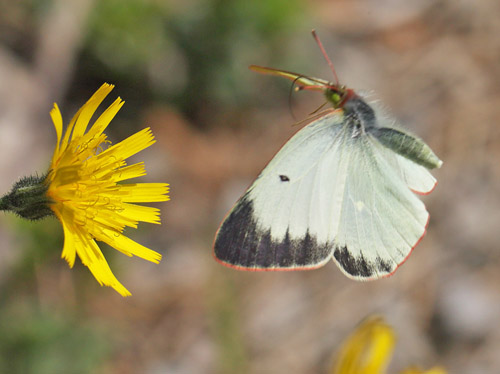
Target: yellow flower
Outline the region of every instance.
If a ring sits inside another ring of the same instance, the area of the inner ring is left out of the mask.
[[[149,127],[112,146],[103,132],[124,103],[119,97],[100,116],[87,131],[90,120],[97,108],[115,86],[104,84],[97,91],[74,116],[63,135],[63,123],[61,114],[56,103],[50,114],[57,132],[57,142],[49,170],[44,182],[50,208],[60,221],[64,231],[64,247],[61,255],[68,263],[70,267],[74,265],[76,254],[89,269],[100,284],[112,287],[123,296],[132,295],[115,277],[95,240],[101,241],[129,256],[134,255],[155,263],[160,261],[162,255],[143,246],[123,235],[124,227],[136,228],[139,222],[160,223],[159,209],[133,204],[140,203],[168,201],[168,183],[122,183],[122,181],[141,176],[146,174],[143,162],[127,166],[125,160],[153,144],[155,141]]]
[[[447,374],[445,370],[441,368],[437,367],[431,369],[430,370],[424,371],[417,368],[409,368],[401,372],[400,374]]]
[[[392,355],[396,339],[395,335],[391,327],[385,323],[381,317],[371,317],[362,322],[361,324],[344,343],[339,353],[336,364],[332,369],[331,374],[384,374],[389,363],[390,356]],[[418,369],[412,368],[401,372],[401,374],[447,374],[442,368],[434,368],[428,371],[422,371]]]

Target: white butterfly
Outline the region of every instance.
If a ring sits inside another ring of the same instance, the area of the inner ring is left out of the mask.
[[[437,182],[427,169],[439,168],[443,163],[423,141],[393,126],[392,121],[378,117],[370,105],[351,89],[339,84],[284,71],[256,66],[250,66],[255,71],[286,77],[293,80],[301,89],[321,90],[334,108],[296,133],[279,151],[229,213],[218,230],[214,245],[214,257],[224,265],[243,270],[296,270],[317,268],[332,259],[348,277],[359,280],[370,280],[390,275],[403,263],[425,234],[429,215],[424,205],[415,194],[429,194],[434,188]],[[322,45],[313,32],[323,52]]]

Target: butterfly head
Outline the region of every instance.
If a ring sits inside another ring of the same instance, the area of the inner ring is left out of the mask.
[[[353,90],[342,85],[329,84],[325,86],[324,91],[325,96],[335,109],[341,108],[350,100],[358,96],[356,94]]]

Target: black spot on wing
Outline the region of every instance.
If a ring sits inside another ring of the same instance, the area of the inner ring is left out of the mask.
[[[301,239],[292,239],[288,231],[282,240],[272,239],[271,230],[258,228],[257,219],[254,215],[253,204],[246,194],[236,205],[223,223],[217,234],[214,246],[215,256],[220,260],[231,265],[249,268],[277,268],[310,267],[317,265],[330,256],[333,248],[333,244],[319,244],[316,238],[308,233]]]
[[[281,181],[284,182],[289,182],[290,180],[288,176],[284,175],[281,175],[279,176]]]
[[[362,255],[359,257],[354,257],[345,246],[343,247],[336,247],[334,251],[334,256],[340,266],[349,274],[353,276],[368,278],[376,274],[388,274],[392,273],[394,269],[394,265],[391,263],[383,260],[379,257],[377,257],[374,263],[366,261],[366,260]]]

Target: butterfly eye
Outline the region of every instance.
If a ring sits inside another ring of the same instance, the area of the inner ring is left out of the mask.
[[[327,99],[332,102],[332,103],[334,107],[338,107],[342,100],[342,95],[338,92],[332,91],[331,90],[327,96]]]

